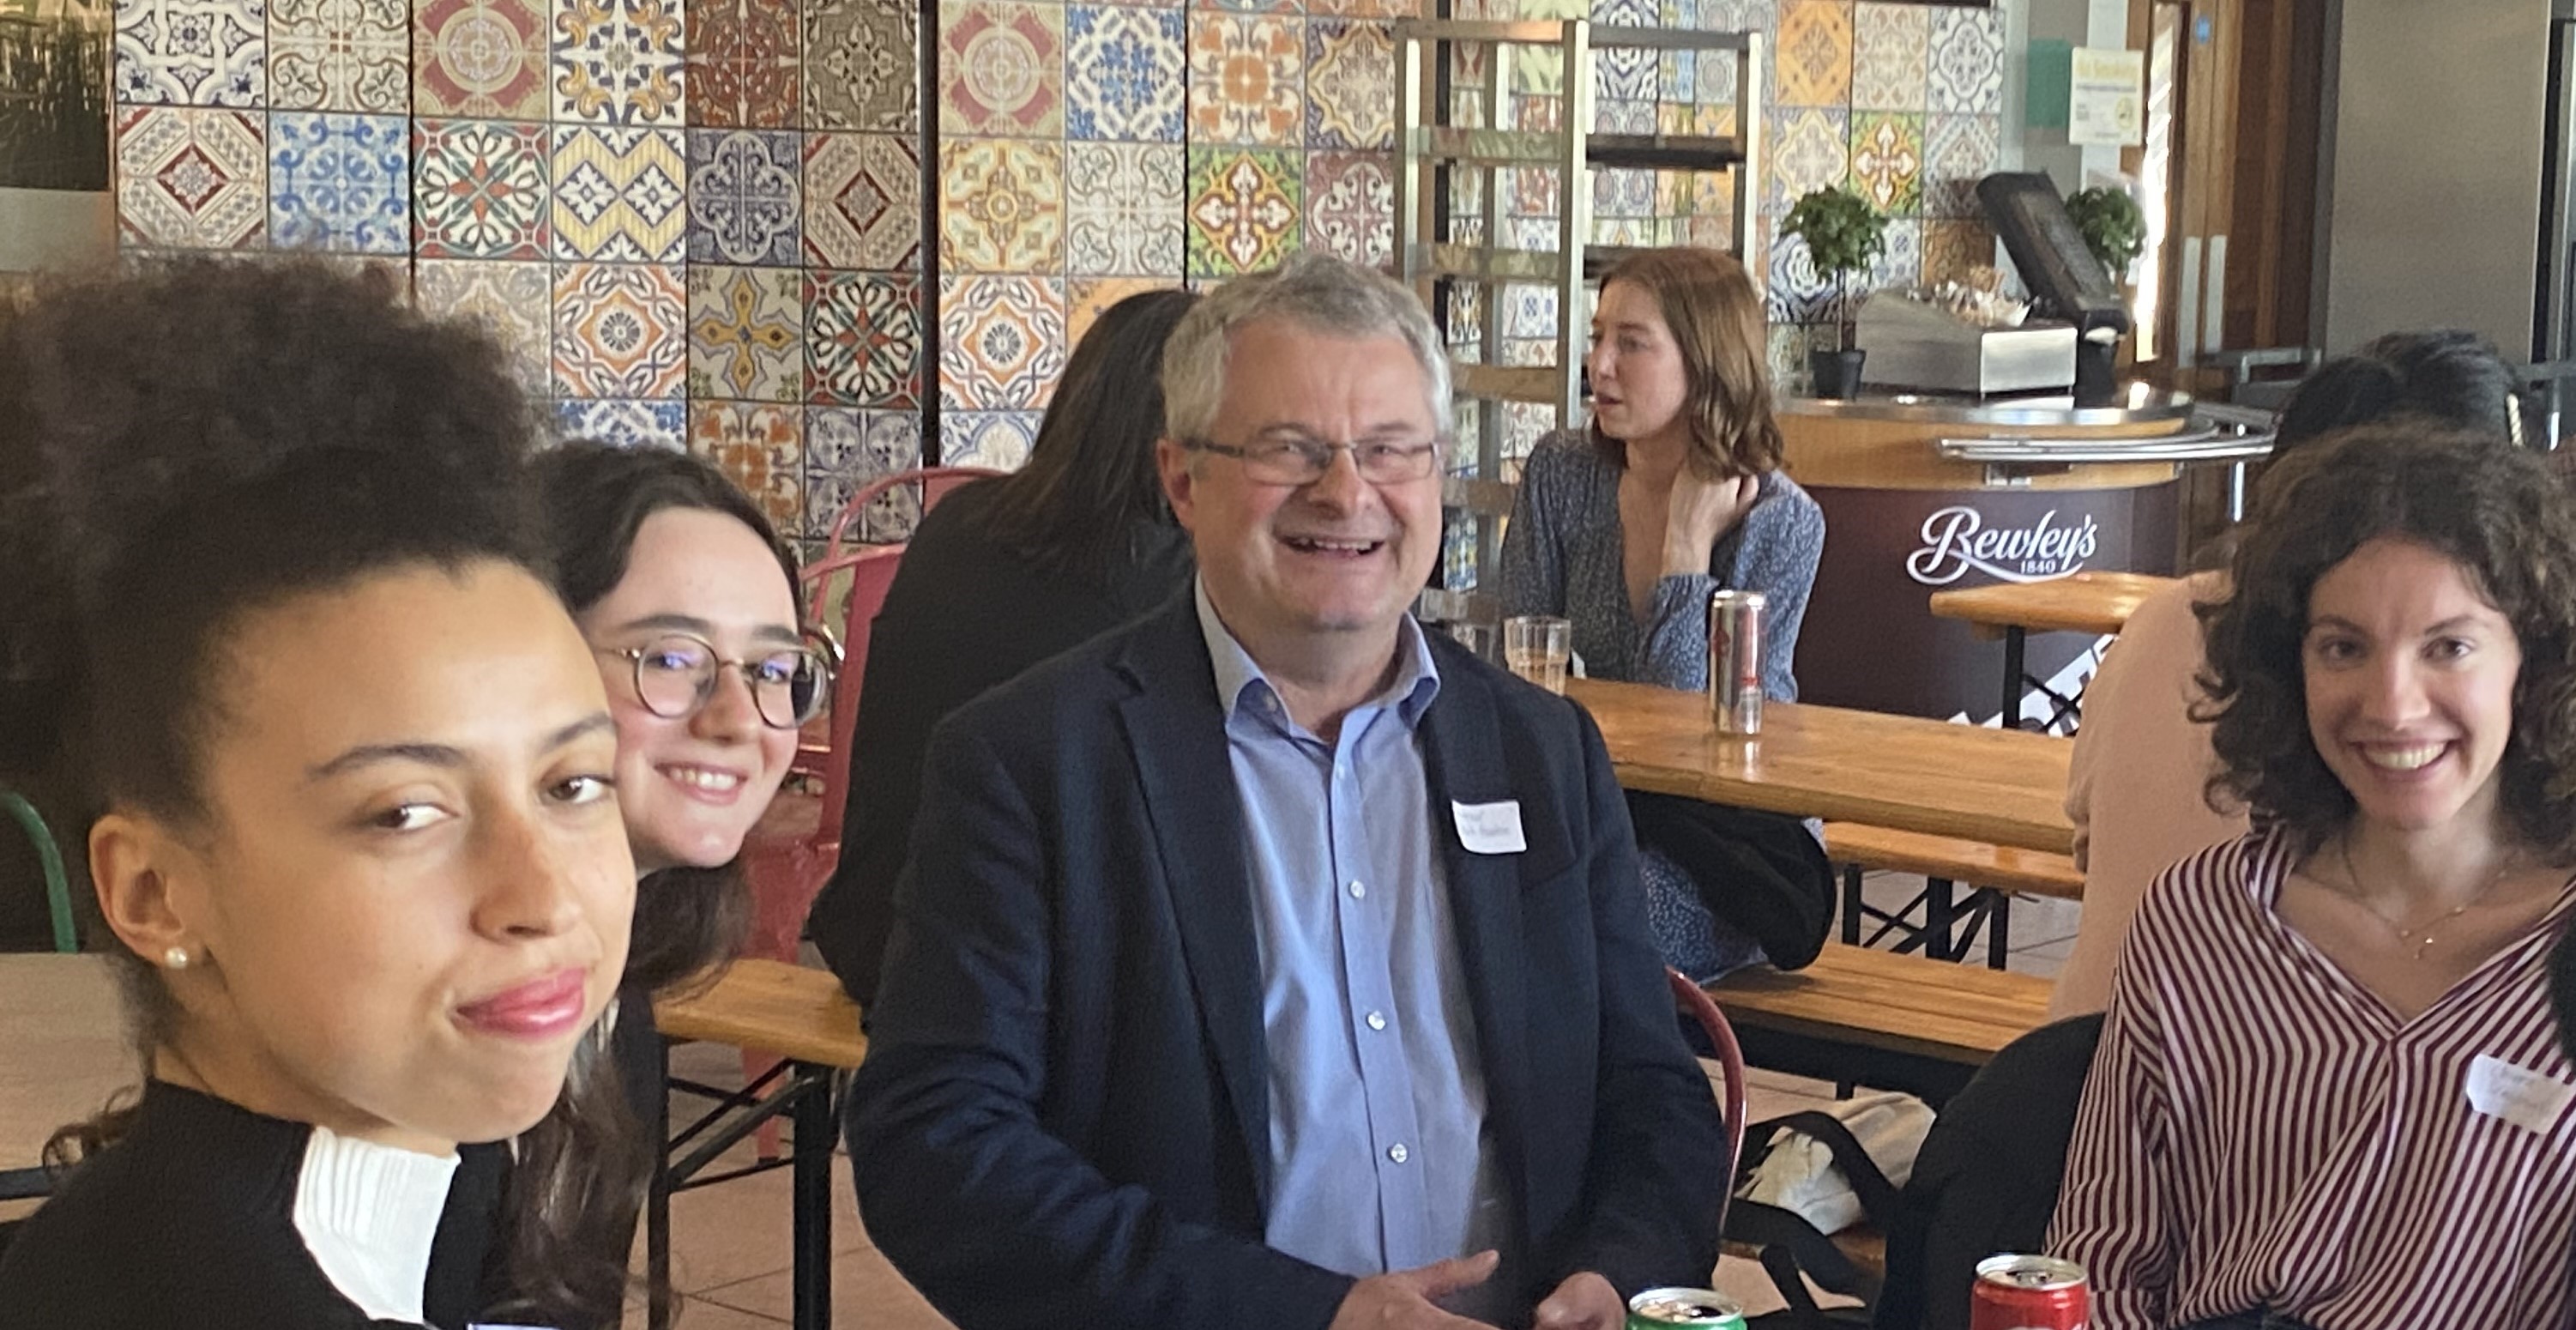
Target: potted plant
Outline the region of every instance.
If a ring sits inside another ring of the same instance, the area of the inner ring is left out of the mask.
[[[2146,223],[2142,210],[2126,190],[2099,186],[2078,191],[2065,201],[2066,210],[2087,247],[2115,283],[2124,283],[2129,266],[2142,254],[2145,242]]]
[[[1854,312],[1847,287],[1852,274],[1867,274],[1883,249],[1886,218],[1855,192],[1837,185],[1810,191],[1799,198],[1780,226],[1781,235],[1803,238],[1817,274],[1833,278],[1836,290],[1836,316],[1840,334],[1839,349],[1810,351],[1812,390],[1820,397],[1842,398],[1856,395],[1860,387],[1863,354],[1855,345]]]

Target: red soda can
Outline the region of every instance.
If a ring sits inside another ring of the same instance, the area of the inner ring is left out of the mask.
[[[2037,1255],[2002,1254],[1978,1262],[1970,1314],[1970,1330],[2085,1330],[2089,1323],[2088,1280],[2082,1267],[2070,1261]]]

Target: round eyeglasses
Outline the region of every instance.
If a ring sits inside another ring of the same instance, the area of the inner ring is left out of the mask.
[[[639,647],[603,649],[603,653],[630,661],[636,695],[647,710],[659,717],[676,720],[694,714],[713,697],[721,669],[739,670],[763,724],[776,729],[795,729],[814,719],[828,706],[832,669],[823,653],[810,647],[773,647],[749,659],[726,660],[709,641],[687,634],[664,634]]]

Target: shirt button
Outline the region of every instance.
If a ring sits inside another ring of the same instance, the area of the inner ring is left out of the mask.
[[[1409,1152],[1404,1144],[1399,1143],[1390,1147],[1387,1153],[1390,1160],[1399,1165],[1405,1163],[1409,1157]]]
[[[1383,1031],[1387,1025],[1386,1019],[1382,1013],[1373,1011],[1365,1016],[1366,1024],[1374,1031]]]
[[[1348,885],[1349,894],[1355,899],[1364,898],[1366,894],[1366,889],[1363,883],[1357,880],[1353,880]]]

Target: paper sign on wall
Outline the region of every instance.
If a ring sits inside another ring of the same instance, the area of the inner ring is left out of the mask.
[[[2143,144],[2144,53],[2139,51],[2078,47],[2072,51],[2068,138],[2074,144],[2133,146]]]

